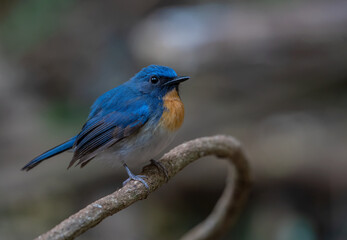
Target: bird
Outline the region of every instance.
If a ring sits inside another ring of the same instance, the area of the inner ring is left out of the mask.
[[[129,177],[123,184],[124,185],[131,180],[140,181],[148,190],[149,186],[145,180],[146,176],[140,175],[136,175],[129,170],[128,163],[132,162],[137,164],[143,162],[150,161],[158,167],[163,170],[167,178],[166,169],[158,162],[153,159],[165,148],[171,143],[181,125],[184,119],[184,105],[180,97],[179,90],[180,84],[191,78],[187,76],[178,76],[172,68],[158,65],[149,65],[141,70],[126,82],[106,92],[97,98],[91,107],[90,112],[84,125],[78,134],[61,144],[43,153],[32,160],[23,167],[22,170],[28,171],[50,158],[68,150],[73,151],[73,156],[67,169],[74,165],[82,168],[94,159],[107,159],[121,163],[124,167]]]

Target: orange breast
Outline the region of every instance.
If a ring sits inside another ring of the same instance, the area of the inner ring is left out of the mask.
[[[165,95],[163,99],[164,109],[164,111],[162,116],[160,120],[160,124],[170,131],[174,131],[178,129],[182,125],[184,118],[184,106],[176,90],[176,88]]]

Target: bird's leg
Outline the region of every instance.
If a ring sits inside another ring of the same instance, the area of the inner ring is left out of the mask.
[[[153,159],[151,159],[150,162],[158,168],[158,170],[163,172],[164,173],[166,182],[168,182],[169,179],[167,170],[166,169],[161,163]]]
[[[142,178],[146,178],[148,176],[141,175],[137,175],[133,174],[125,163],[123,163],[123,165],[125,168],[129,177],[128,179],[123,182],[123,186],[129,182],[131,180],[139,181],[144,184],[144,185],[148,190],[149,188],[149,187],[145,180]]]

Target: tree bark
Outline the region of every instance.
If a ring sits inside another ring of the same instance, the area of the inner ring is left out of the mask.
[[[219,135],[217,136],[200,138],[181,144],[163,156],[159,162],[166,168],[169,180],[185,167],[196,160],[205,156],[213,155],[217,157],[226,159],[229,163],[227,181],[225,189],[221,197],[218,201],[212,212],[207,219],[195,227],[182,237],[182,240],[199,240],[216,239],[223,235],[236,220],[247,198],[251,186],[249,165],[244,153],[238,141],[231,137]],[[147,175],[146,181],[149,186],[149,191],[142,183],[135,181],[131,181],[124,186],[113,193],[98,200],[63,221],[52,229],[38,237],[37,239],[73,239],[99,223],[107,217],[112,215],[138,201],[147,198],[148,194],[154,191],[166,182],[166,177],[152,164],[144,167],[141,175]],[[236,176],[233,174],[232,165],[235,168]]]

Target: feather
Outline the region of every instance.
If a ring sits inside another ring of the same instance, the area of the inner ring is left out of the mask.
[[[88,121],[77,137],[74,149],[74,156],[70,163],[68,168],[78,161],[77,165],[81,164],[81,167],[85,165],[100,152],[111,146],[121,140],[131,136],[137,132],[148,120],[148,107],[144,104],[142,107],[137,109],[131,113],[115,111],[110,113],[103,117],[94,118]]]

